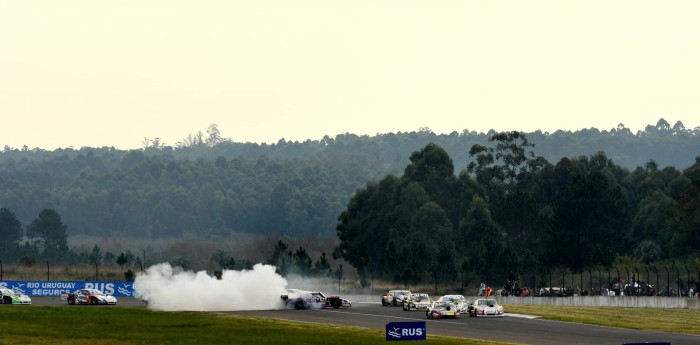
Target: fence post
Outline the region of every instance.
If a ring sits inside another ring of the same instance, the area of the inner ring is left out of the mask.
[[[561,292],[564,293],[565,289],[566,282],[565,281],[566,277],[566,273],[562,267],[561,272],[561,279],[562,283],[561,290],[562,288]]]
[[[647,279],[647,283],[649,286],[651,281],[650,276],[648,266],[645,265],[644,267],[646,272]],[[647,295],[650,293],[652,292],[648,290]]]
[[[3,271],[2,260],[0,260],[0,280],[3,280]]]
[[[669,267],[664,266],[664,267],[667,272],[667,285],[666,290],[667,292],[667,296],[670,296],[670,272],[668,268]]]
[[[687,287],[686,291],[688,295],[688,293],[690,288],[690,276],[689,269],[688,269],[686,264],[684,264],[684,266],[686,270],[687,274],[687,278],[686,283]],[[688,297],[690,297],[689,295]]]
[[[46,261],[47,267],[47,281],[50,281],[50,268],[49,261]]]

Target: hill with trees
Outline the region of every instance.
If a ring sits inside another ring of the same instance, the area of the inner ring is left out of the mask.
[[[203,132],[197,132],[171,147],[156,139],[144,139],[142,150],[120,150],[110,147],[48,150],[5,147],[0,153],[0,207],[11,210],[24,228],[44,209],[56,210],[71,234],[176,237],[185,233],[203,236],[227,234],[231,232],[257,234],[272,233],[295,235],[332,235],[339,216],[356,190],[389,174],[399,175],[409,163],[411,155],[431,143],[441,147],[453,161],[453,173],[460,174],[472,161],[468,152],[473,145],[487,145],[495,132],[481,133],[466,130],[440,136],[425,128],[417,132],[379,134],[375,136],[359,136],[347,133],[316,141],[288,142],[282,139],[275,144],[237,143],[221,136],[215,124]],[[632,171],[651,163],[663,172],[666,168],[680,170],[690,167],[700,151],[699,129],[688,130],[679,122],[672,126],[662,119],[657,124],[635,134],[621,125],[609,131],[591,129],[574,132],[525,133],[535,152],[546,161],[556,162],[564,158],[574,161],[602,152],[621,171]]]

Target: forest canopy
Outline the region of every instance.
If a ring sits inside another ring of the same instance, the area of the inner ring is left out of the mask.
[[[292,235],[333,235],[339,216],[358,189],[387,175],[400,175],[428,183],[427,195],[442,208],[450,222],[458,222],[465,197],[469,203],[474,189],[483,189],[487,172],[504,174],[508,181],[490,186],[487,193],[502,193],[497,190],[513,183],[514,174],[526,169],[519,183],[534,186],[529,195],[540,205],[555,193],[566,176],[558,176],[550,186],[538,181],[560,170],[572,175],[590,164],[612,165],[605,174],[614,174],[627,201],[626,210],[637,232],[649,233],[636,209],[643,207],[644,216],[649,217],[669,203],[668,199],[649,199],[647,193],[660,188],[657,183],[669,183],[663,195],[671,198],[687,183],[678,174],[691,180],[699,174],[695,158],[700,150],[700,129],[687,129],[679,122],[672,126],[663,119],[634,134],[622,124],[615,129],[522,133],[532,146],[526,146],[531,154],[501,171],[493,170],[500,162],[468,172],[468,165],[477,163],[478,155],[469,156],[472,147],[487,147],[496,132],[478,133],[466,130],[439,136],[426,128],[416,132],[378,134],[374,136],[359,136],[347,133],[314,141],[289,142],[282,139],[274,144],[238,143],[222,136],[215,125],[189,136],[172,147],[156,139],[144,138],[142,150],[120,150],[110,147],[48,150],[5,147],[0,153],[0,208],[10,209],[24,228],[44,209],[57,210],[70,234],[176,237],[186,233],[206,237],[234,232],[251,234],[278,233]],[[451,165],[432,175],[413,159],[429,164],[431,159],[450,160]],[[445,152],[437,157],[412,157],[430,143]],[[453,180],[465,185],[460,196],[449,195],[449,188],[435,182]],[[642,190],[633,190],[626,178],[641,183]],[[484,195],[494,216],[502,212]],[[664,178],[646,182],[645,171]],[[670,234],[666,233],[656,240],[668,243]],[[458,199],[456,206],[443,206],[452,198]],[[476,181],[466,178],[465,174],[475,177]],[[521,194],[510,193],[511,199]]]

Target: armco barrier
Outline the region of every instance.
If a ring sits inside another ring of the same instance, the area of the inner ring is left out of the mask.
[[[56,297],[60,296],[62,291],[73,291],[86,288],[93,289],[97,289],[116,297],[133,297],[133,283],[120,281],[26,281],[4,280],[0,282],[0,287],[11,289],[19,293],[25,294],[31,297],[46,296],[52,296]]]

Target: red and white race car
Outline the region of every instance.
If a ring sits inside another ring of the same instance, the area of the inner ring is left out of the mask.
[[[77,304],[84,304],[97,305],[101,304],[110,305],[117,305],[117,300],[114,296],[105,294],[101,290],[93,289],[79,289],[72,293],[67,291],[62,292],[61,297],[62,300],[66,300],[68,304],[72,305]]]

